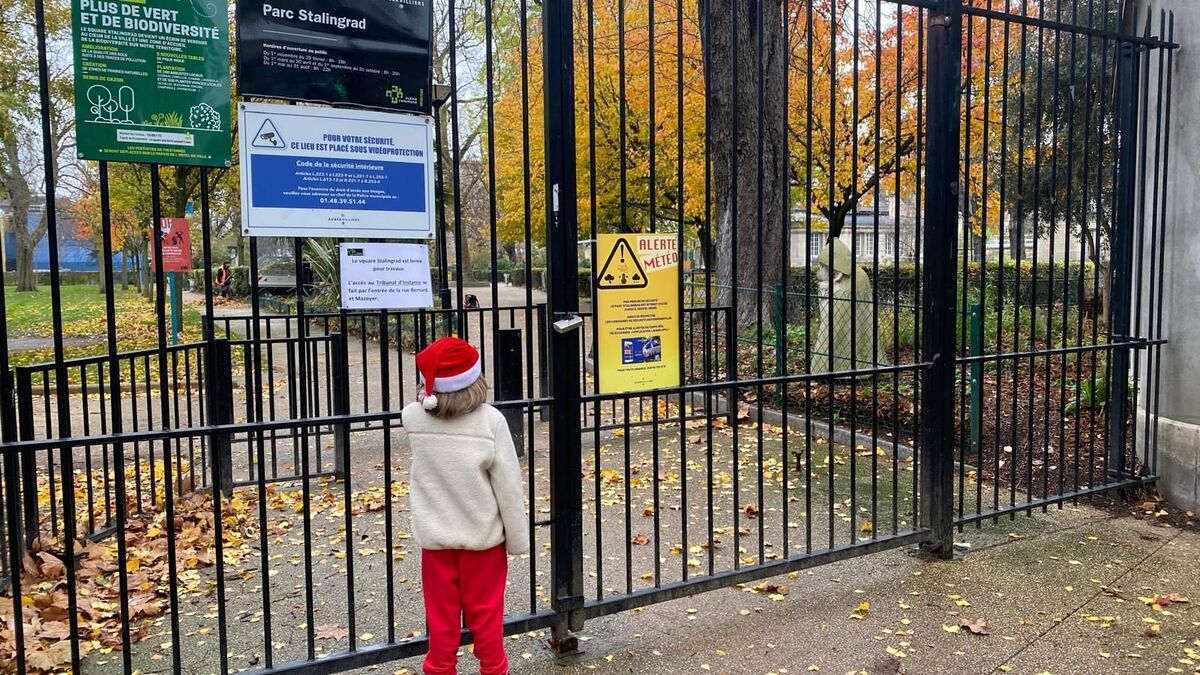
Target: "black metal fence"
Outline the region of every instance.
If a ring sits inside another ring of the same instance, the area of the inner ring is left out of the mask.
[[[249,308],[216,307],[211,271],[204,279],[204,339],[171,346],[161,320],[153,349],[123,348],[123,325],[109,295],[102,356],[66,358],[54,208],[49,212],[54,359],[10,369],[7,323],[0,349],[3,474],[0,498],[3,594],[0,671],[38,672],[53,653],[57,669],[133,672],[154,661],[175,671],[335,672],[419,654],[424,648],[417,551],[407,531],[408,457],[399,410],[417,394],[416,351],[450,332],[475,342],[525,463],[532,552],[510,562],[509,632],[548,628],[562,650],[585,619],[911,543],[948,556],[957,528],[1154,481],[1170,91],[1173,21],[1111,0],[1012,2],[996,0],[819,0],[773,3],[604,0],[550,3],[475,1],[435,3],[435,75],[453,94],[438,110],[438,309],[400,312],[315,311],[304,293],[285,304],[263,302],[251,239]],[[580,263],[601,233],[672,232],[695,265],[679,289],[682,381],[678,387],[632,394],[601,394],[594,363],[599,335]],[[213,270],[214,225],[208,171],[197,170],[204,269]],[[158,167],[150,171],[153,218],[166,215]],[[831,252],[790,260],[796,237]],[[99,165],[100,202],[108,215],[110,166]],[[582,328],[560,333],[550,325],[574,314]],[[305,243],[296,239],[296,278],[304,278]],[[159,271],[155,307],[165,317],[165,283]],[[840,264],[831,233],[844,243],[851,265]],[[55,204],[55,175],[46,172],[46,203]],[[463,281],[481,267],[489,271],[482,287]],[[547,265],[546,294],[534,286]]]

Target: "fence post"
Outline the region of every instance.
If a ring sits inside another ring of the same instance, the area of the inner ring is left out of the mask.
[[[234,407],[233,392],[231,347],[228,339],[221,338],[208,341],[207,405],[210,425],[225,425],[232,424]],[[212,435],[212,449],[210,459],[213,481],[226,497],[231,497],[233,485],[232,474],[232,434],[228,432],[219,432]],[[258,471],[262,471],[266,468],[260,466]]]
[[[1131,43],[1121,44],[1117,78],[1119,140],[1117,201],[1111,255],[1109,337],[1110,342],[1121,343],[1111,351],[1112,370],[1109,378],[1110,406],[1108,441],[1107,479],[1122,479],[1125,473],[1126,417],[1130,386],[1129,380],[1130,362],[1133,245],[1136,211],[1137,154],[1139,47]]]
[[[581,404],[581,349],[576,332],[579,322],[565,321],[576,317],[579,309],[578,274],[576,167],[575,144],[573,1],[547,2],[543,10],[544,105],[546,161],[545,201],[548,228],[549,300],[555,327],[549,334],[549,364],[554,401],[550,424],[551,578],[551,605],[559,619],[552,629],[552,643],[559,653],[577,650],[577,639],[568,632],[582,629],[584,603],[583,580]]]
[[[21,476],[25,533],[24,545],[30,546],[40,533],[37,504],[38,492],[36,473],[36,455],[32,450],[21,451]],[[35,439],[34,402],[31,370],[24,368],[15,368],[16,380],[18,427],[19,439],[23,441]],[[46,414],[51,414],[47,409]]]
[[[496,350],[494,354],[495,364],[495,400],[500,401],[516,401],[524,399],[523,384],[523,366],[522,331],[518,329],[498,329],[497,333]],[[505,408],[502,413],[506,419],[515,444],[518,456],[524,456],[524,418],[522,409],[512,408]]]
[[[331,332],[330,337],[331,344],[332,406],[332,414],[336,417],[350,415],[350,406],[347,341],[345,335],[340,332]],[[348,423],[336,423],[334,430],[334,470],[344,480],[348,478],[345,473],[350,444],[350,429]]]
[[[936,557],[947,558],[953,554],[954,497],[953,492],[954,453],[954,400],[955,396],[957,275],[956,246],[959,202],[960,99],[962,34],[962,0],[938,0],[938,6],[929,14],[927,63],[928,91],[925,201],[924,272],[922,360],[929,365],[922,390],[921,439],[919,462],[921,525],[930,530],[922,549]]]

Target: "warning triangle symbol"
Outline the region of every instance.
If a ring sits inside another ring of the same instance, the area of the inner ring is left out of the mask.
[[[609,255],[597,277],[597,288],[602,290],[617,289],[631,289],[644,288],[649,284],[640,260],[627,239],[620,239]]]
[[[252,142],[252,147],[279,149],[285,147],[286,143],[281,135],[276,128],[272,121],[269,118],[264,121]]]

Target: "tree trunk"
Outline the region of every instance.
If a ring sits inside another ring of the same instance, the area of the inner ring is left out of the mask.
[[[153,291],[154,273],[151,265],[149,264],[150,260],[150,253],[147,245],[147,251],[139,254],[139,266],[141,270],[141,276],[142,286],[141,291],[143,296],[147,299],[153,299]]]
[[[122,252],[121,261],[122,269],[121,268],[122,283],[122,291],[128,291],[129,285],[129,257],[128,252]]]
[[[829,243],[840,237],[846,224],[847,218],[852,210],[857,207],[857,198],[852,202],[847,202],[840,205],[836,208],[827,216],[829,224],[829,236],[827,240]]]
[[[741,330],[770,320],[771,304],[765,301],[761,310],[757,304],[759,282],[768,293],[784,282],[786,217],[783,196],[788,188],[786,180],[786,63],[781,0],[710,0],[705,18],[709,116],[715,201],[718,304],[725,306],[738,302],[737,325]],[[760,77],[762,86],[763,124],[759,126]],[[735,285],[742,294],[735,299]]]
[[[174,186],[170,187],[169,200],[170,212],[165,215],[169,217],[185,217],[187,206],[192,197],[191,190],[192,172],[198,172],[199,168],[178,166],[174,168]]]
[[[1009,230],[1010,238],[1010,247],[1011,259],[1017,263],[1025,259],[1024,234],[1025,230],[1024,223],[1018,222]]]
[[[16,290],[20,292],[32,292],[37,290],[36,275],[33,269],[34,252],[39,241],[45,234],[47,223],[44,215],[35,226],[30,226],[29,218],[32,207],[32,192],[23,174],[15,169],[20,161],[15,142],[10,139],[5,144],[7,160],[13,169],[7,172],[5,180],[0,186],[7,190],[11,209],[10,226],[14,236],[16,251]]]
[[[33,261],[36,242],[29,241],[22,237],[17,237],[16,270],[16,291],[21,292],[32,292],[37,290],[36,275],[33,268]]]
[[[465,226],[461,230],[462,237],[458,236],[459,229],[456,224],[458,215],[455,208],[455,164],[463,154],[452,150],[450,119],[451,106],[444,106],[437,118],[438,127],[439,155],[442,161],[442,197],[444,206],[447,248],[448,256],[453,255],[455,260],[460,263],[465,277],[470,281],[471,267],[469,239]],[[448,265],[449,272],[454,273],[456,265]],[[458,284],[464,283],[464,279],[457,279]],[[459,163],[460,175],[462,167]]]

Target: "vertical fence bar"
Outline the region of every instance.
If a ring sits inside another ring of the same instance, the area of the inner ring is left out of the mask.
[[[331,365],[332,377],[332,412],[335,417],[350,415],[350,400],[348,362],[348,347],[345,334],[341,332],[331,332],[330,337],[332,361]],[[350,424],[341,423],[334,426],[334,471],[344,480],[349,479],[345,472],[350,443]]]
[[[970,441],[972,454],[977,456],[981,449],[982,437],[983,397],[983,363],[979,361],[973,361],[970,367]],[[981,304],[975,303],[970,306],[969,347],[971,356],[979,356],[983,354],[983,310]],[[981,482],[982,476],[977,475],[977,482]],[[977,466],[976,470],[981,470],[982,466]]]
[[[735,370],[737,363],[737,349],[738,345],[736,323],[736,310],[728,306],[723,308],[724,312],[725,352],[725,368],[724,377],[726,381],[732,382],[735,376]],[[729,390],[726,403],[727,424],[732,428],[737,428],[737,422],[738,397],[736,387]],[[736,297],[737,292],[735,288],[731,297]]]
[[[550,423],[551,582],[551,605],[561,618],[554,627],[552,639],[558,652],[573,651],[578,643],[566,632],[583,628],[582,456],[580,444],[580,345],[573,329],[561,333],[557,328],[549,333],[549,365],[552,374],[551,390],[555,399]],[[546,156],[546,197],[548,232],[549,298],[553,321],[575,316],[578,311],[578,272],[575,134],[573,1],[547,3],[544,9],[544,89]]]
[[[955,254],[959,199],[958,175],[962,56],[962,0],[939,0],[938,7],[929,13],[927,65],[928,71],[928,94],[925,190],[925,220],[924,253],[923,360],[930,364],[921,393],[920,496],[922,525],[931,529],[922,549],[940,558],[952,555],[954,511],[954,428],[946,422],[954,418],[956,342],[955,329],[957,260]]]
[[[14,552],[22,551],[24,546],[19,517],[21,512],[20,497],[20,455],[14,451],[2,457],[4,477],[3,505],[0,509],[4,522],[0,522],[0,557],[7,555],[6,546]],[[3,367],[0,371],[0,441],[8,444],[17,440],[17,417],[15,391],[12,370]],[[15,556],[10,567],[0,562],[0,580],[6,575],[2,572],[20,570],[19,556]],[[16,590],[19,584],[12,582],[12,587]],[[13,582],[17,576],[12,576],[8,581]],[[14,591],[14,596],[20,596],[19,592]],[[6,360],[6,356],[0,358]]]
[[[786,283],[782,283],[775,286],[773,290],[773,297],[772,314],[774,334],[774,346],[776,358],[775,377],[784,377],[787,373],[787,354],[786,337],[788,322],[786,314]],[[780,404],[785,400],[786,386],[781,385],[777,387],[776,399]],[[760,378],[766,375],[760,374]]]
[[[1120,46],[1117,95],[1119,140],[1117,167],[1118,176],[1111,267],[1110,341],[1123,342],[1130,340],[1132,292],[1133,239],[1136,213],[1137,171],[1138,88],[1140,48],[1131,42]],[[1126,440],[1126,414],[1129,389],[1130,353],[1128,346],[1119,346],[1112,351],[1110,383],[1107,475],[1104,480],[1120,479],[1125,471],[1124,459]]]
[[[539,385],[535,398],[542,398],[546,396],[549,390],[548,351],[547,317],[547,303],[539,303],[536,307],[536,340],[537,376]],[[539,409],[540,421],[547,422],[549,415],[549,408],[542,405]]]
[[[29,547],[39,535],[38,492],[36,473],[36,453],[30,449],[21,452],[22,507],[25,531],[24,544]],[[36,434],[34,421],[32,371],[25,368],[15,368],[18,438],[23,441],[33,440]]]

